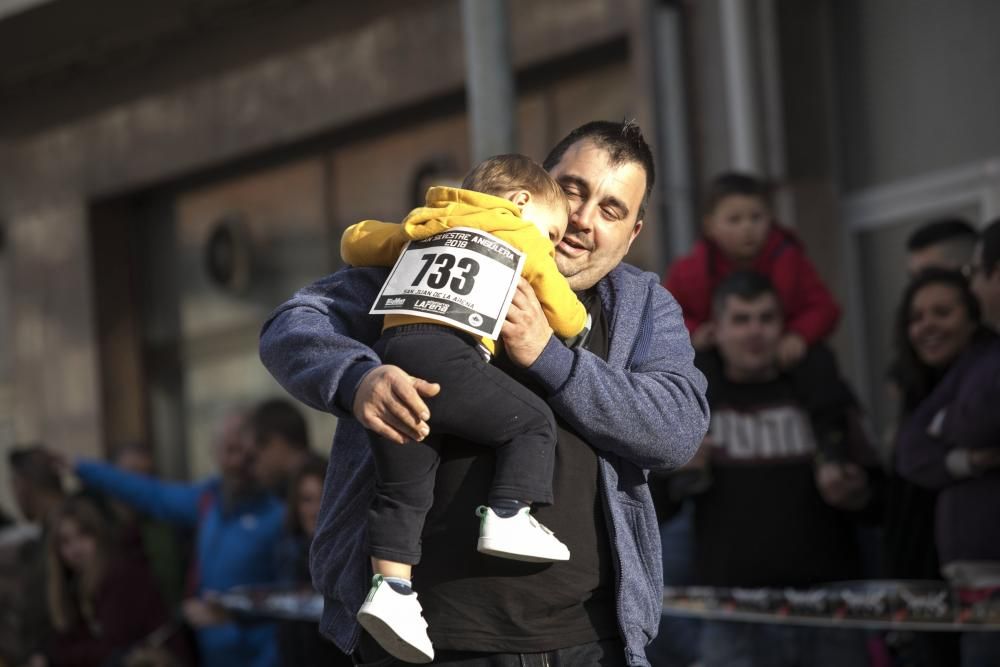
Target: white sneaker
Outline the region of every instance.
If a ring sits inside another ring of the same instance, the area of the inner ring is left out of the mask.
[[[535,562],[567,561],[570,557],[570,552],[567,546],[557,539],[551,530],[538,522],[530,513],[530,507],[524,507],[513,516],[508,518],[499,517],[490,507],[480,506],[475,513],[481,518],[480,533],[477,549],[482,553],[515,560]]]
[[[417,593],[406,595],[396,592],[382,576],[376,574],[372,580],[372,588],[357,615],[358,622],[378,643],[384,649],[396,659],[411,663],[430,663],[434,658],[434,650],[427,633],[427,624],[422,615],[422,609],[417,599]]]

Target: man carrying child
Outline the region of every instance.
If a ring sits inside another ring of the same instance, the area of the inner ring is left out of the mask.
[[[441,392],[427,400],[431,413],[429,424],[435,435],[447,434],[494,448],[495,473],[484,505],[476,511],[481,520],[477,551],[494,556],[532,562],[565,561],[571,556],[566,546],[528,513],[532,504],[551,504],[557,428],[551,411],[542,399],[489,362],[496,350],[496,340],[464,331],[463,319],[430,318],[411,314],[386,314],[382,338],[376,346],[384,362],[439,384]],[[433,314],[455,309],[454,292],[473,298],[481,264],[490,261],[489,252],[478,259],[446,253],[448,246],[431,246],[431,254],[407,253],[396,263],[407,241],[429,239],[450,230],[480,230],[526,254],[522,274],[531,286],[556,334],[566,339],[582,332],[588,315],[556,267],[553,243],[561,240],[567,226],[568,204],[562,189],[541,166],[523,155],[494,156],[477,166],[465,179],[461,188],[431,187],[425,205],[412,211],[400,225],[368,220],[347,228],[342,239],[342,256],[347,263],[359,266],[388,266],[396,262],[394,273],[407,273],[406,285],[429,285],[441,299],[415,301],[414,307],[433,303]],[[440,458],[441,438],[425,438],[403,447],[373,433],[370,438],[376,469],[375,497],[369,512],[369,547],[374,575],[372,589],[358,615],[359,622],[390,654],[409,662],[428,662],[435,656],[411,581],[412,566],[420,562],[420,537],[433,496],[434,482]],[[406,262],[412,262],[417,279],[410,283]],[[494,280],[491,289],[508,292],[503,281]]]

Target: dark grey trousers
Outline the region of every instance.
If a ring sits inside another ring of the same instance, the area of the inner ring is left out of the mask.
[[[495,470],[491,488],[483,491],[483,503],[502,498],[551,505],[556,437],[556,425],[552,412],[541,398],[483,359],[472,337],[449,327],[430,324],[413,324],[388,329],[376,348],[385,364],[395,364],[414,376],[441,384],[441,393],[429,400],[431,437],[422,442],[400,445],[370,434],[377,475],[375,497],[369,512],[369,544],[372,557],[416,565],[420,558],[420,539],[427,513],[432,503],[435,478],[444,434],[491,448],[495,455]],[[474,507],[469,508],[470,520],[474,521]]]

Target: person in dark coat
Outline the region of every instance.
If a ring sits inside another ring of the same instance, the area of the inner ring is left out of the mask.
[[[993,590],[1000,579],[1000,412],[1000,338],[981,325],[978,304],[960,273],[941,270],[929,270],[919,275],[908,288],[898,318],[897,331],[901,339],[901,358],[914,375],[910,391],[922,390],[922,397],[901,425],[898,436],[896,466],[899,474],[914,484],[937,491],[935,535],[942,572],[950,584],[960,590]],[[1000,640],[991,633],[964,633],[961,638],[962,667],[977,667],[1000,664]],[[918,395],[907,396],[912,402]]]

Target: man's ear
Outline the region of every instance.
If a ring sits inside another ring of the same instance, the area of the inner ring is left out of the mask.
[[[508,195],[508,199],[520,209],[522,209],[531,199],[531,193],[526,190],[516,190]]]
[[[639,234],[643,226],[643,220],[637,220],[633,228],[626,250],[626,252],[630,249],[632,244],[636,238]]]

